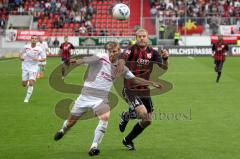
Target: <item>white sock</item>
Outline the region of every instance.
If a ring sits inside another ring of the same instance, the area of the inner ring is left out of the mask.
[[[108,123],[109,122],[100,120],[98,126],[96,127],[94,137],[93,142],[91,146],[91,148],[95,147],[97,148],[99,144],[100,144],[105,133],[107,128]]]
[[[66,133],[70,128],[67,127],[67,122],[69,121],[65,120],[62,127],[60,131],[63,131],[61,132]]]
[[[27,93],[25,99],[29,100],[32,94],[33,90],[33,86],[28,86],[27,91]]]

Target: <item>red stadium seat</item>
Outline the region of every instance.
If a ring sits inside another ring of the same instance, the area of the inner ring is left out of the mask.
[[[70,23],[69,26],[70,28],[74,28],[74,23]]]
[[[67,23],[65,23],[64,26],[64,28],[69,28],[69,24]]]

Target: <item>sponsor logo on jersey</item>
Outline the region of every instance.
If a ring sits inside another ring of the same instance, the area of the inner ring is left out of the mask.
[[[148,60],[149,59],[151,59],[152,58],[152,54],[151,53],[147,53]]]
[[[143,59],[139,58],[137,61],[138,64],[145,65],[149,65],[150,61],[147,59]]]

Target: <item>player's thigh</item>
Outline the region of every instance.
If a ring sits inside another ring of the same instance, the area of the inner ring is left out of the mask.
[[[147,114],[148,114],[146,107],[142,104],[142,105],[137,106],[135,109],[136,112],[138,117],[142,119],[143,119],[147,118]]]
[[[32,85],[35,83],[37,76],[37,72],[30,71],[29,74],[29,84]]]
[[[70,64],[70,60],[66,59],[62,59],[62,67],[65,67],[63,68],[68,67],[69,67]]]
[[[223,66],[224,61],[217,60],[216,62],[215,60],[216,67],[216,71],[221,71]]]
[[[98,116],[99,119],[101,120],[108,121],[110,114],[110,107],[107,101],[108,100],[102,100],[101,103],[99,103],[93,106],[92,108],[95,115]]]
[[[22,82],[24,82],[24,83],[28,81],[29,79],[29,71],[27,70],[22,70]]]
[[[143,104],[147,110],[148,113],[152,113],[154,110],[152,101],[151,97],[142,97],[140,98]]]
[[[142,105],[143,105],[143,104],[140,98],[139,97],[132,94],[126,91],[126,89],[123,89],[123,95],[126,102],[128,103],[129,107],[130,110],[133,111],[138,107]]]
[[[220,61],[219,64],[219,70],[221,71],[223,67],[224,61]]]
[[[89,104],[85,101],[80,100],[76,100],[70,112],[71,115],[70,116],[78,118],[82,117],[84,113],[86,113],[89,109]]]

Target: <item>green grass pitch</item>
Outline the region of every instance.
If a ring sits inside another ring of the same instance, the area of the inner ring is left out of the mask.
[[[171,57],[169,63],[169,70],[162,78],[173,83],[174,87],[170,92],[158,96],[154,96],[153,100],[155,108],[155,118],[152,125],[148,128],[135,140],[136,152],[129,152],[121,143],[123,137],[129,132],[136,121],[131,121],[124,133],[120,133],[118,129],[119,114],[128,108],[122,99],[116,108],[112,110],[108,130],[100,146],[101,154],[94,158],[113,159],[150,159],[154,158],[165,159],[235,159],[239,158],[240,136],[239,138],[240,128],[239,124],[240,118],[240,57],[228,57],[224,65],[222,77],[219,84],[215,83],[216,74],[213,70],[213,59],[210,57]],[[49,58],[46,71],[46,75],[44,79],[37,80],[30,103],[26,104],[23,102],[26,91],[21,85],[21,64],[18,59],[6,60],[0,60],[0,133],[0,159],[81,159],[90,158],[87,153],[92,141],[94,130],[97,124],[97,120],[93,119],[81,121],[59,142],[53,141],[53,136],[62,124],[63,120],[57,117],[54,111],[55,104],[61,99],[68,97],[74,99],[79,95],[57,92],[49,86],[48,79],[51,72],[60,62],[60,58]],[[66,79],[66,82],[82,83],[82,77],[84,70],[76,68]],[[177,113],[178,114],[182,115],[180,119],[176,117]]]

